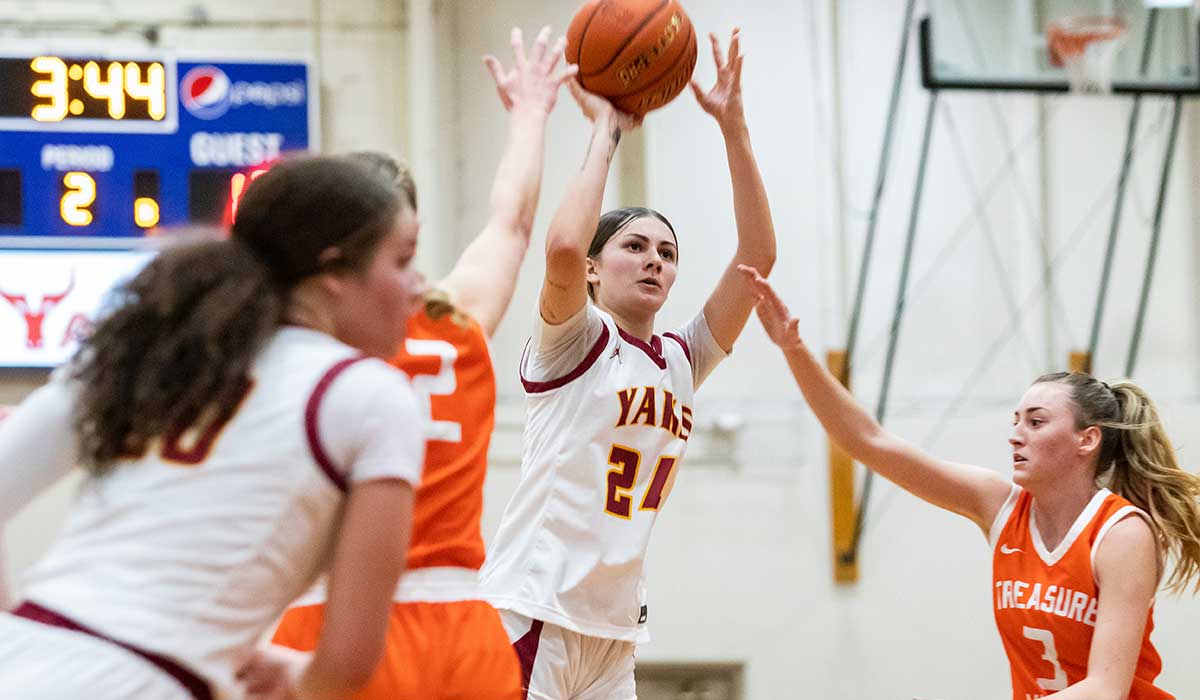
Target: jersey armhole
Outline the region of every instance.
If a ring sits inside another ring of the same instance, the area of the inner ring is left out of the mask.
[[[990,547],[994,550],[1001,534],[1011,516],[1013,511],[1020,496],[1021,490],[1016,484],[1013,484],[1009,495],[994,519],[988,533],[988,540]]]
[[[1155,529],[1153,521],[1146,512],[1132,505],[1128,505],[1120,508],[1104,522],[1097,534],[1096,538],[1093,542],[1090,553],[1090,563],[1093,582],[1099,589],[1099,583],[1096,568],[1096,560],[1101,543],[1113,526],[1131,516],[1141,517],[1154,533]],[[1165,563],[1161,550],[1156,545],[1156,586],[1162,583],[1162,578],[1165,573]]]
[[[353,364],[369,358],[363,354],[341,360],[328,369],[314,387],[307,402],[304,416],[305,432],[311,455],[321,470],[334,486],[344,493],[348,491],[348,475],[339,471],[332,461],[322,443],[319,428],[319,416],[321,403],[334,380]]]

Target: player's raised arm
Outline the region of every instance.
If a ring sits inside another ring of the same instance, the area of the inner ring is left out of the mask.
[[[754,267],[767,276],[775,262],[776,250],[775,233],[767,196],[752,148],[744,114],[741,87],[743,57],[740,53],[739,31],[734,29],[727,54],[723,57],[717,36],[710,34],[713,56],[717,69],[717,83],[706,93],[694,79],[690,85],[702,108],[716,119],[724,138],[732,186],[737,230],[737,248],[733,258],[704,306],[705,319],[716,341],[727,351],[731,350],[734,342],[743,329],[756,300],[754,289],[737,270],[739,264]]]
[[[832,440],[853,457],[877,473],[926,501],[969,518],[987,532],[1011,490],[1011,484],[1000,475],[980,467],[947,462],[922,451],[888,432],[856,402],[854,398],[814,357],[798,334],[798,320],[790,316],[787,308],[767,281],[753,268],[742,266],[739,273],[758,299],[757,312],[768,337],[781,348],[796,382],[809,405]]]
[[[564,322],[585,306],[588,298],[586,282],[586,258],[599,220],[605,186],[611,163],[623,132],[635,127],[639,122],[632,117],[617,111],[608,100],[585,91],[576,80],[568,82],[572,94],[587,118],[593,123],[593,131],[582,169],[572,177],[565,195],[550,224],[546,245],[546,271],[539,301],[540,314],[545,322],[554,325]]]
[[[463,253],[450,273],[438,286],[447,291],[456,304],[477,320],[490,337],[500,322],[514,293],[518,271],[527,251],[542,179],[545,129],[548,117],[554,108],[560,87],[576,73],[577,66],[558,67],[566,39],[561,37],[550,47],[550,27],[541,29],[527,56],[520,29],[512,29],[513,66],[506,70],[494,56],[485,56],[484,61],[495,82],[501,102],[510,114],[506,145],[493,182],[486,225]]]

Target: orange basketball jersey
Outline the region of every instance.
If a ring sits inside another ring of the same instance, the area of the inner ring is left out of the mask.
[[[1094,496],[1059,545],[1052,552],[1044,544],[1032,513],[1032,496],[1015,486],[992,530],[995,619],[1010,663],[1014,700],[1031,700],[1052,694],[1086,678],[1088,658],[1097,618],[1099,589],[1094,572],[1095,556],[1102,540],[1112,526],[1126,517],[1145,514],[1125,499],[1103,488]],[[1152,684],[1161,669],[1161,659],[1150,641],[1153,610],[1148,613],[1140,654],[1128,700],[1171,700],[1172,696]]]
[[[421,484],[415,493],[412,535],[407,570],[435,567],[456,567],[478,570],[485,560],[484,543],[480,532],[488,449],[494,423],[495,381],[486,335],[477,322],[468,319],[465,325],[448,315],[434,321],[423,309],[409,320],[405,344],[392,363],[408,375],[417,394],[429,396],[432,419]]]

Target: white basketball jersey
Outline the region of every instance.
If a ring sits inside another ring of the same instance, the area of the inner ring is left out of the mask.
[[[654,521],[671,491],[693,424],[693,391],[725,354],[714,340],[702,315],[679,332],[654,337],[649,344],[620,330],[608,314],[590,305],[562,326],[543,326],[527,349],[520,368],[527,397],[527,415],[520,482],[505,511],[483,572],[483,586],[492,604],[590,636],[635,641],[642,637],[646,617],[643,563]]]
[[[171,658],[209,681],[217,698],[241,696],[232,676],[241,661],[286,606],[309,586],[324,566],[338,526],[348,484],[379,478],[399,478],[416,485],[421,472],[424,444],[422,418],[406,377],[380,360],[365,360],[353,349],[324,334],[301,328],[281,329],[258,356],[246,396],[232,416],[160,441],[142,457],[118,462],[108,474],[85,478],[55,546],[25,577],[20,596],[116,640]],[[11,474],[3,473],[20,458],[18,435],[0,430],[0,488]],[[74,441],[70,421],[57,417],[43,440]],[[19,425],[30,418],[24,406],[11,420]],[[65,379],[45,389],[62,397]],[[27,411],[38,411],[36,396]]]

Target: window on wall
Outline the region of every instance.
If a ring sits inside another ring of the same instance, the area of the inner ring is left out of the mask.
[[[690,664],[652,663],[638,662],[635,668],[638,700],[742,700],[742,666],[738,664]]]

